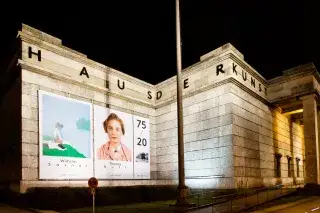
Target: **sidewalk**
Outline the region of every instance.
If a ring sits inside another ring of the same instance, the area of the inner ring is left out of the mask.
[[[173,211],[174,209],[168,205],[174,203],[174,201],[159,201],[161,202],[144,203],[140,203],[125,205],[102,206],[96,207],[95,210],[96,213],[108,212],[127,213],[142,213],[140,212],[149,213],[147,212],[154,213],[169,213]],[[86,208],[74,209],[61,211],[60,213],[92,213],[92,207],[88,207]]]
[[[33,213],[33,211],[29,211],[21,209],[15,208],[11,206],[4,204],[0,204],[0,213]]]
[[[264,206],[270,206],[265,208],[262,207],[258,210],[257,211],[253,211],[253,213],[261,213],[274,212],[278,211],[292,207],[297,206],[301,204],[302,204],[314,201],[319,200],[319,197],[315,196],[311,196],[313,197],[302,198],[296,201],[285,203],[284,204],[274,205],[276,203],[271,202],[267,205]]]
[[[0,213],[57,213],[57,212],[49,210],[31,210],[33,209],[28,210],[24,209],[16,208],[12,206],[5,204],[1,204],[0,202]]]
[[[230,209],[230,203],[232,206],[233,210],[238,210],[243,209],[243,210],[247,207],[252,207],[257,205],[265,203],[271,199],[275,199],[284,195],[286,195],[292,191],[292,189],[280,189],[276,188],[276,189],[265,191],[259,192],[259,194],[250,194],[246,197],[240,197],[235,199],[231,202],[225,202],[212,206],[202,208],[198,209],[189,210],[190,213],[212,213],[212,211],[219,212],[224,212]],[[175,200],[168,200],[166,201],[160,201],[148,203],[139,203],[124,205],[97,206],[94,208],[96,213],[108,212],[127,213],[139,213],[143,212],[145,213],[149,212],[156,213],[170,213],[178,210],[170,205],[175,204]],[[0,213],[8,212],[17,213],[15,212],[28,213],[40,213],[79,213],[92,213],[92,207],[90,207],[75,209],[63,210],[55,212],[56,211],[34,210],[20,210],[12,207],[12,211],[9,206],[3,205],[4,210],[0,208]],[[5,208],[9,208],[6,211]]]

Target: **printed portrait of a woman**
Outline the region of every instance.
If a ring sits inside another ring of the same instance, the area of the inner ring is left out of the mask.
[[[105,132],[107,133],[109,140],[98,149],[98,151],[97,156],[99,160],[107,160],[122,161],[126,161],[131,162],[132,160],[131,150],[123,143],[122,138],[122,137],[125,133],[125,131],[124,124],[121,118],[119,118],[117,114],[113,113],[111,113],[103,123],[103,127]]]

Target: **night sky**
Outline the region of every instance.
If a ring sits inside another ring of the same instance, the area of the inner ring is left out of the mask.
[[[7,53],[22,22],[56,37],[62,39],[64,45],[85,54],[91,59],[150,83],[155,84],[175,75],[176,71],[175,14],[175,0],[156,0],[135,1],[109,0],[96,2],[92,1],[75,1],[76,5],[67,5],[59,1],[29,1],[0,3],[1,44],[0,53],[1,68],[3,68],[3,61],[8,57]],[[199,61],[201,56],[229,42],[235,46],[244,56],[246,62],[248,63],[267,79],[281,75],[282,71],[304,63],[313,62],[318,68],[320,64],[320,28],[319,9],[306,1],[282,0],[273,1],[251,0],[240,1],[192,0],[181,0],[181,21],[182,59],[183,69]]]

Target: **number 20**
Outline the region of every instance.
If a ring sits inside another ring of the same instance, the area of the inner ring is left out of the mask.
[[[145,138],[141,139],[140,137],[137,138],[139,141],[137,145],[142,146],[140,145],[146,146],[147,144],[147,140]],[[142,141],[142,145],[141,143]]]

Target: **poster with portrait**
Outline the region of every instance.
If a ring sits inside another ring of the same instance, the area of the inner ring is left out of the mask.
[[[149,124],[149,120],[145,118],[137,116],[133,116],[134,124],[134,179],[150,179],[150,140],[149,135],[150,129]]]
[[[40,179],[86,179],[92,177],[93,173],[93,167],[92,126],[92,109],[91,104],[73,99],[42,91],[38,91],[39,111],[39,175]]]
[[[94,106],[94,151],[95,155],[94,166],[95,170],[94,173],[95,177],[102,179],[134,179],[133,160],[133,139],[133,116],[130,114],[118,111],[95,105]]]

